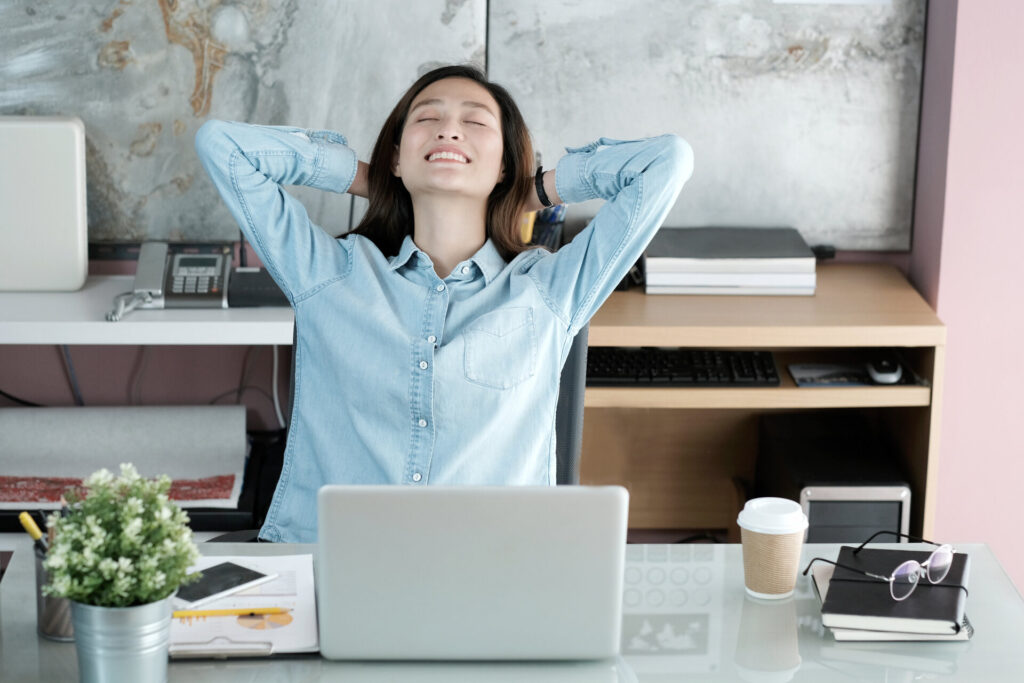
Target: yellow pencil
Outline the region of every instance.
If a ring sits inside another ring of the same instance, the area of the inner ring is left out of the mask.
[[[256,607],[254,608],[220,609],[200,610],[180,610],[172,612],[172,618],[212,617],[221,616],[242,616],[285,613],[291,610],[287,608],[273,607]]]

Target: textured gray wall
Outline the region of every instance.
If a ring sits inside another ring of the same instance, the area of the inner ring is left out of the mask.
[[[194,131],[209,117],[339,130],[366,160],[384,118],[403,91],[420,73],[440,63],[489,61],[489,75],[516,96],[548,167],[565,147],[603,136],[626,138],[676,131],[690,141],[697,154],[696,173],[666,225],[794,225],[812,242],[831,242],[842,248],[905,249],[909,244],[925,0],[895,0],[889,5],[778,4],[767,0],[585,0],[489,0],[468,0],[153,0],[137,3],[0,0],[0,114],[76,114],[86,123],[91,241],[138,241],[144,238],[203,241],[236,239],[237,230],[191,151]],[[349,198],[300,188],[291,190],[305,202],[313,219],[334,234],[346,230]],[[595,213],[596,202],[572,208],[576,221]]]
[[[399,97],[419,74],[441,63],[472,62],[485,66],[486,0],[349,0],[150,0],[142,3],[0,0],[0,114],[68,114],[80,116],[86,125],[90,241],[138,241],[142,238],[207,241],[238,239],[238,230],[195,156],[192,140],[198,127],[209,117],[338,130],[367,159],[381,124]],[[349,197],[295,188],[314,220],[335,234],[347,228]]]
[[[490,0],[489,77],[506,85],[518,101],[547,167],[553,165],[564,148],[602,137],[629,138],[673,132],[685,137],[695,149],[695,174],[665,224],[672,227],[709,225],[796,226],[810,243],[830,243],[844,249],[907,249],[909,245],[923,48],[924,0],[895,0],[890,4],[782,4],[764,0],[596,0],[553,2],[542,0]],[[574,207],[569,216],[593,215],[599,205]]]

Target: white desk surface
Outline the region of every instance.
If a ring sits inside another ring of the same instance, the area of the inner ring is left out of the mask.
[[[968,544],[956,546],[972,555],[972,573],[967,612],[977,631],[972,641],[948,643],[837,643],[821,624],[819,608],[806,578],[799,579],[795,598],[767,606],[744,597],[740,545],[691,545],[678,552],[679,546],[630,546],[627,564],[627,594],[631,568],[647,572],[659,565],[669,570],[662,585],[669,589],[673,569],[684,569],[690,577],[688,585],[688,602],[670,608],[671,599],[657,608],[650,601],[657,586],[646,579],[639,586],[651,594],[632,607],[625,598],[622,657],[609,661],[550,663],[415,663],[330,662],[315,655],[243,660],[170,662],[169,680],[193,683],[236,681],[343,681],[350,683],[389,681],[444,681],[448,683],[488,681],[596,681],[654,683],[680,680],[794,682],[809,681],[1020,681],[1024,658],[1020,635],[1024,630],[1024,602],[986,545]],[[77,680],[75,645],[44,640],[36,635],[33,558],[26,534],[0,534],[0,548],[16,551],[7,574],[0,581],[0,681],[41,682]],[[313,552],[314,547],[277,544],[201,544],[204,554],[264,554]],[[835,557],[837,545],[807,545],[804,556]],[[642,647],[661,643],[661,652],[643,652]],[[675,638],[665,635],[674,626]]]
[[[0,292],[0,344],[141,345],[291,345],[294,318],[291,307],[269,307],[220,309],[134,310],[117,323],[108,322],[104,317],[112,309],[115,296],[132,290],[133,276],[90,276],[81,290],[74,292]]]

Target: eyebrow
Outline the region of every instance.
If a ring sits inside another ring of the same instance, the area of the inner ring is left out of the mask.
[[[409,112],[410,114],[417,109],[423,106],[443,104],[443,100],[436,98],[423,100],[412,107]],[[463,101],[461,105],[482,109],[496,118],[497,117],[486,104],[474,101]]]

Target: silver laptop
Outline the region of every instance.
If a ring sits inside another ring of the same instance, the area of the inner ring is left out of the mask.
[[[593,659],[615,656],[619,652],[628,494],[622,487],[434,487],[329,485],[321,488],[318,497],[317,603],[322,656],[333,659],[503,660]]]

